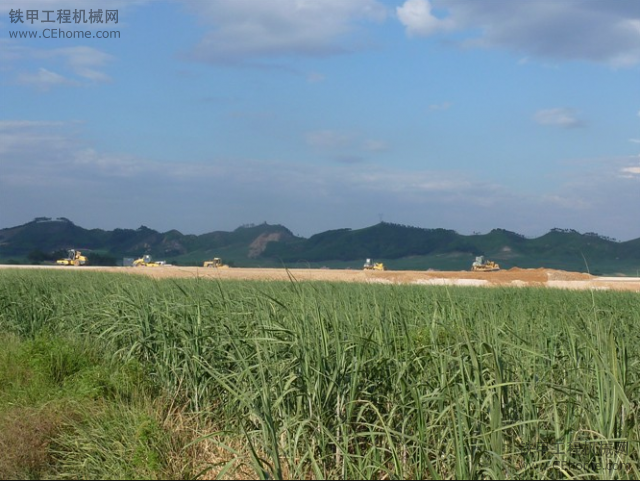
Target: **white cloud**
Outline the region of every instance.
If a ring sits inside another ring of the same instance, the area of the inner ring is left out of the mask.
[[[21,84],[33,85],[42,90],[47,90],[54,86],[65,85],[73,86],[74,85],[78,85],[73,81],[61,75],[43,68],[41,68],[35,73],[24,73],[19,75],[17,80]]]
[[[80,46],[74,47],[56,49],[47,54],[41,54],[44,58],[51,57],[59,57],[63,58],[70,69],[77,75],[92,81],[101,82],[107,82],[111,80],[106,74],[98,70],[113,61],[114,57],[111,55],[91,47]]]
[[[411,36],[417,35],[422,36],[427,36],[454,29],[454,24],[449,18],[441,19],[435,16],[432,12],[432,6],[429,0],[406,0],[402,6],[396,8],[396,14],[399,20],[406,28],[407,34]]]
[[[640,175],[640,167],[636,167],[630,167],[622,168],[621,171],[625,174]]]
[[[111,82],[111,78],[101,70],[114,60],[113,56],[95,48],[83,46],[48,49],[39,49],[22,46],[16,42],[6,41],[0,41],[0,60],[6,65],[12,66],[19,61],[54,65],[56,69],[65,69],[65,75],[55,72],[51,68],[39,67],[36,72],[22,72],[17,77],[17,82],[24,84],[29,84],[46,89],[59,85],[82,85],[80,79],[93,83]],[[70,74],[80,78],[70,78]]]
[[[630,142],[635,143],[640,143],[640,139],[629,139]]]
[[[386,15],[386,8],[376,0],[271,0],[267,3],[263,0],[213,0],[206,2],[187,2],[188,7],[197,15],[199,20],[212,25],[213,29],[206,34],[193,53],[195,59],[206,62],[234,64],[259,59],[287,56],[325,56],[344,52],[345,48],[340,44],[343,38],[356,32],[359,21],[382,21]]]
[[[434,0],[430,3],[425,0],[408,0],[403,6],[405,16],[397,15],[410,35],[431,35],[448,31],[468,33],[460,45],[491,48],[505,48],[528,58],[547,58],[567,60],[585,60],[608,64],[614,67],[628,67],[640,63],[640,3],[635,0],[565,0],[561,2],[541,1],[521,2],[507,2],[500,0],[471,1],[467,0]],[[442,9],[441,19],[433,15],[433,9]]]
[[[548,125],[566,128],[572,128],[581,127],[584,125],[582,121],[577,118],[575,113],[572,109],[564,108],[553,108],[549,109],[540,110],[534,114],[534,120],[541,125]]]
[[[43,121],[17,120],[5,120],[0,122],[0,156],[10,155],[16,158],[33,156],[46,159],[48,162],[61,160],[66,157],[73,145],[72,137],[75,135],[77,122]],[[5,157],[0,157],[0,162],[6,161]]]

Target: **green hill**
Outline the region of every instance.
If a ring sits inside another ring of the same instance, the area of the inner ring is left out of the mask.
[[[267,247],[264,253],[265,257],[277,257],[286,262],[296,261],[302,257],[308,261],[345,260],[361,259],[370,257],[395,259],[409,256],[430,254],[434,252],[447,252],[459,250],[473,250],[472,246],[468,246],[462,241],[461,236],[451,230],[439,229],[424,229],[413,227],[396,225],[387,223],[381,223],[374,226],[358,230],[344,229],[327,231],[313,236],[306,240],[299,240],[291,245],[272,244]]]
[[[637,275],[640,270],[640,239],[621,243],[593,233],[582,234],[573,230],[554,229],[541,237],[529,239],[517,233],[501,229],[495,229],[486,234],[462,235],[451,230],[439,229],[424,229],[387,223],[381,223],[364,229],[341,229],[324,232],[305,239],[298,239],[287,245],[274,243],[268,245],[262,257],[277,258],[289,265],[303,263],[314,266],[361,268],[361,261],[367,258],[383,261],[389,269],[413,269],[468,270],[475,256],[483,255],[500,263],[503,268],[519,267],[526,268],[543,267],[615,275]]]
[[[640,238],[622,243],[593,233],[582,234],[574,230],[554,229],[542,236],[531,239],[503,229],[495,229],[486,234],[462,235],[447,229],[427,229],[381,222],[376,225],[361,229],[338,229],[319,233],[308,238],[295,237],[285,226],[264,224],[242,226],[231,232],[217,231],[199,235],[185,235],[176,230],[161,233],[145,226],[135,229],[87,230],[66,219],[37,218],[26,224],[0,230],[0,260],[18,262],[52,261],[67,248],[79,249],[89,256],[90,263],[113,263],[124,257],[138,257],[149,253],[156,259],[182,265],[201,265],[204,260],[219,257],[234,266],[361,268],[366,257],[384,262],[389,269],[411,269],[468,270],[475,255],[482,255],[501,264],[503,268],[519,267],[526,268],[544,267],[605,274],[637,275],[640,271]]]
[[[214,257],[222,257],[225,261],[234,262],[238,265],[245,265],[261,256],[268,243],[287,243],[295,240],[294,235],[283,226],[266,224],[242,226],[231,232],[213,232],[201,235],[185,235],[176,230],[161,233],[144,226],[134,229],[115,229],[111,231],[85,229],[64,218],[53,219],[41,217],[26,224],[10,228],[0,229],[0,259],[23,262],[29,259],[50,260],[70,248],[79,249],[89,256],[90,262],[92,255],[108,255],[115,260],[125,257],[139,257],[145,254],[174,263],[201,265],[204,260]]]

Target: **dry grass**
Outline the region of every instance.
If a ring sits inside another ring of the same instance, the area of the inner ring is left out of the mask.
[[[244,439],[239,439],[224,443],[219,438],[214,436],[199,443],[198,449],[200,453],[195,459],[202,465],[201,476],[197,479],[210,480],[222,479],[241,480],[247,480],[256,479],[256,472],[248,463],[251,458]]]
[[[65,420],[59,411],[45,407],[41,409],[17,407],[7,411],[0,416],[0,475],[0,479],[39,479],[49,471],[53,462],[49,449],[52,439],[64,428]]]

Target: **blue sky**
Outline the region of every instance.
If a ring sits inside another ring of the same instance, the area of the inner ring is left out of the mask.
[[[446,227],[467,234],[505,228],[534,238],[557,226],[598,233],[623,240],[640,237],[640,4],[635,0],[534,1],[462,0],[280,0],[140,1],[0,0],[0,228],[21,224],[37,216],[66,217],[87,228],[146,227],[198,234],[215,230],[231,230],[245,223],[281,223],[304,237],[333,228],[369,226],[382,220],[424,227]],[[118,24],[11,23],[10,10],[38,10],[40,21],[50,9],[118,9]],[[119,39],[11,38],[11,32],[44,32],[45,27],[70,31],[119,31]]]

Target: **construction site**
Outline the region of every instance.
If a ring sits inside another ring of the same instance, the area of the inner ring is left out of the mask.
[[[84,266],[81,271],[97,271],[143,275],[158,279],[175,278],[202,278],[216,280],[297,281],[354,282],[378,284],[401,284],[492,287],[542,287],[572,289],[621,290],[640,292],[640,277],[602,277],[589,274],[542,268],[532,269],[513,268],[496,271],[401,271],[362,269],[303,269],[233,268],[213,269],[209,267],[185,267],[160,265],[150,269],[122,267]],[[0,268],[23,269],[59,269],[59,266],[12,266],[4,265]]]

